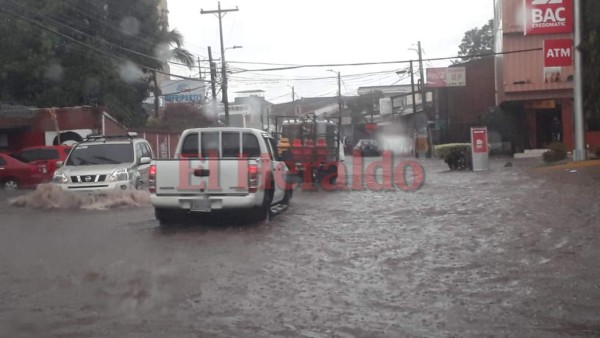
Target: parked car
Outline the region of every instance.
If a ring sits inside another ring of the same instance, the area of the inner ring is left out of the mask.
[[[377,141],[376,140],[368,139],[361,139],[356,145],[354,149],[354,154],[357,156],[377,156],[381,155],[381,152]]]
[[[34,146],[21,149],[17,154],[18,156],[22,158],[28,163],[38,165],[42,164],[46,166],[48,172],[47,176],[47,180],[50,181],[54,172],[57,169],[56,162],[64,162],[72,148],[72,146],[64,145],[54,145],[52,146]]]
[[[67,191],[90,192],[99,192],[115,190],[125,190],[129,188],[142,189],[148,186],[148,169],[153,156],[151,148],[148,142],[142,138],[138,138],[136,133],[130,133],[126,135],[106,136],[89,136],[82,142],[74,146],[64,163],[57,162],[59,168],[54,172],[52,183]]]
[[[47,170],[44,165],[27,163],[17,155],[11,155],[4,153],[0,153],[0,188],[3,189],[10,190],[22,188],[34,188],[39,184],[44,182],[47,177]]]

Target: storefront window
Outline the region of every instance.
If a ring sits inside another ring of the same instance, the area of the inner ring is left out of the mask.
[[[587,131],[600,131],[600,116],[590,116],[592,117],[588,117],[586,120]]]

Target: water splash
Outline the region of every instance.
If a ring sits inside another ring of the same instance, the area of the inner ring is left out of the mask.
[[[25,195],[14,198],[9,201],[10,205],[16,207],[39,209],[51,209],[74,210],[78,209],[91,210],[107,210],[119,208],[141,207],[150,205],[150,194],[145,191],[131,189],[127,190],[110,192],[99,194],[86,194],[63,191],[57,186],[50,184],[39,184],[36,190]]]

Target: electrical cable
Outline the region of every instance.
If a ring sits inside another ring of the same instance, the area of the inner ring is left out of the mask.
[[[401,60],[397,61],[368,62],[354,63],[332,64],[311,64],[294,66],[284,67],[271,68],[259,69],[246,69],[237,73],[246,72],[255,72],[262,71],[260,72],[275,71],[288,70],[306,68],[338,67],[347,66],[360,66],[375,65],[407,63],[414,62],[420,60]],[[495,52],[478,55],[478,57],[485,57],[492,56],[513,54],[518,53],[523,53],[543,50],[543,48],[532,48],[528,49],[516,50],[511,51],[501,52]],[[453,56],[451,57],[445,57],[422,59],[422,61],[436,61],[451,60],[463,57],[459,56]]]

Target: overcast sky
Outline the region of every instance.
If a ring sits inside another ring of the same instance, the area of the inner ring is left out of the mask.
[[[472,28],[482,26],[493,17],[493,0],[373,0],[369,1],[315,0],[287,1],[283,0],[222,0],[221,9],[230,9],[238,7],[239,11],[227,13],[223,19],[224,44],[226,48],[238,45],[244,48],[226,50],[226,60],[231,71],[282,67],[276,64],[297,65],[386,62],[417,59],[417,42],[421,41],[425,58],[447,57],[456,55],[464,32]],[[411,83],[408,79],[403,79],[395,72],[407,68],[408,64],[399,63],[367,66],[330,66],[281,71],[253,71],[230,74],[229,99],[233,100],[236,91],[264,89],[266,99],[273,103],[290,102],[294,86],[297,97],[337,96],[337,75],[327,70],[339,71],[342,76],[342,95],[356,95],[357,87]],[[197,0],[168,0],[170,26],[184,34],[186,48],[203,60],[208,59],[207,47],[211,46],[214,59],[220,58],[218,19],[215,14],[200,14],[200,10],[217,10],[217,1]],[[176,66],[171,68],[174,74],[197,77],[198,73]],[[447,66],[449,61],[426,62],[425,68]]]

